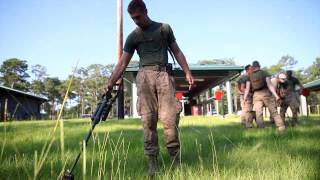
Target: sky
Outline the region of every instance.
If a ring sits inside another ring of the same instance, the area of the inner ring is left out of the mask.
[[[174,32],[177,42],[187,58],[188,63],[192,64],[204,59],[215,59],[234,58],[237,65],[245,65],[250,63],[254,60],[259,60],[262,66],[270,66],[277,63],[281,56],[288,54],[294,57],[298,62],[294,69],[306,68],[312,64],[316,57],[320,57],[320,1],[316,0],[225,0],[221,1],[207,0],[188,1],[184,0],[145,0],[149,16],[152,20],[170,24]],[[116,62],[116,0],[0,0],[0,63],[10,58],[17,58],[28,61],[29,67],[38,64],[45,66],[50,76],[65,79],[71,74],[78,60],[80,67],[85,67],[91,64],[110,64]],[[129,0],[123,0],[123,28],[124,42],[128,34],[136,27],[126,11]],[[138,60],[138,56],[134,55],[133,59]]]

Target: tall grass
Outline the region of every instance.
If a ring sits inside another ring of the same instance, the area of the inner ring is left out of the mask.
[[[298,126],[293,128],[289,127],[285,133],[280,135],[276,133],[275,128],[269,123],[265,129],[253,129],[245,130],[240,125],[238,117],[228,117],[224,119],[217,117],[200,117],[186,117],[181,119],[179,132],[181,141],[181,166],[173,170],[171,162],[164,144],[163,127],[159,123],[159,142],[161,147],[158,165],[157,179],[291,179],[319,179],[320,159],[320,117],[301,118],[301,122]],[[66,169],[70,166],[74,157],[82,148],[82,140],[89,128],[90,120],[64,120],[64,138],[65,152],[63,161],[61,156],[60,134],[59,130],[53,135],[55,138],[40,171],[40,156],[43,156],[42,147],[50,138],[47,133],[55,122],[49,121],[18,122],[0,123],[0,136],[4,137],[6,132],[6,138],[2,138],[0,144],[1,149],[0,179],[55,179]],[[147,179],[147,161],[143,149],[143,134],[140,120],[133,119],[118,121],[112,120],[99,124],[95,130],[93,136],[85,150],[74,172],[76,179]]]

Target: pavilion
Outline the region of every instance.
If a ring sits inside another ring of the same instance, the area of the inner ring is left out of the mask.
[[[312,93],[319,93],[320,89],[320,79],[319,79],[312,81],[303,85],[305,89],[309,90],[311,94]],[[310,110],[310,106],[308,106],[307,99],[307,97],[303,96],[301,96],[301,106],[300,111],[302,115],[309,115]],[[318,113],[320,111],[319,108],[319,104],[317,108],[318,110],[317,109]]]
[[[215,99],[212,89],[213,90],[217,89],[219,85],[225,84],[226,88],[227,101],[228,106],[227,110],[229,114],[233,113],[233,104],[231,92],[231,85],[230,81],[238,76],[243,70],[243,66],[229,65],[188,65],[194,77],[195,82],[195,86],[190,92],[188,89],[188,83],[185,79],[184,73],[180,67],[174,67],[174,77],[176,85],[176,89],[177,93],[182,93],[183,97],[182,101],[184,106],[184,115],[191,115],[191,106],[198,108],[200,112],[197,114],[203,114],[208,113],[213,111],[213,106],[215,106],[216,112],[220,111],[216,108],[218,107],[213,104]],[[136,87],[135,78],[139,70],[139,67],[128,67],[125,72],[124,78],[131,84],[132,102],[132,113],[133,117],[137,117],[138,115],[136,111],[137,91]]]

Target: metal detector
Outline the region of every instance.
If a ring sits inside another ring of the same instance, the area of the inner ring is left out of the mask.
[[[97,107],[94,113],[91,117],[92,123],[91,122],[91,127],[84,139],[85,143],[85,146],[87,146],[89,140],[96,125],[99,124],[100,121],[105,121],[112,107],[112,105],[115,101],[118,96],[121,85],[118,85],[116,86],[115,95],[112,96],[112,94],[104,94],[101,99],[99,103],[98,102]],[[83,149],[81,149],[81,150],[76,157],[73,162],[71,168],[66,170],[63,175],[58,178],[58,180],[74,180],[74,177],[72,173],[73,172],[75,167],[79,160]]]

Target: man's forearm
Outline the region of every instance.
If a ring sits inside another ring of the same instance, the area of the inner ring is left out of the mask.
[[[170,46],[171,49],[173,53],[179,64],[183,70],[186,76],[186,79],[189,83],[189,89],[190,91],[194,83],[194,80],[191,72],[188,65],[185,57],[183,53],[180,49],[177,43],[175,42],[173,42]]]
[[[268,88],[276,99],[277,98],[279,97],[278,94],[277,94],[275,89],[273,85],[268,85]]]
[[[246,82],[246,87],[244,91],[244,101],[246,101],[251,87],[251,85],[249,81]]]
[[[179,51],[175,56],[176,59],[181,67],[185,73],[186,74],[191,74],[191,72],[188,65],[185,57],[182,51]]]
[[[269,77],[266,77],[267,86],[268,88],[276,99],[280,98],[279,97],[278,94],[277,94],[274,86],[273,86]]]
[[[132,54],[129,54],[126,52],[125,51],[121,57],[121,59],[117,64],[109,80],[107,85],[107,89],[109,89],[109,91],[122,75],[126,68],[129,63],[132,56]]]
[[[108,82],[108,84],[112,86],[116,83],[123,73],[125,69],[125,66],[123,65],[124,63],[119,62],[116,66]]]

